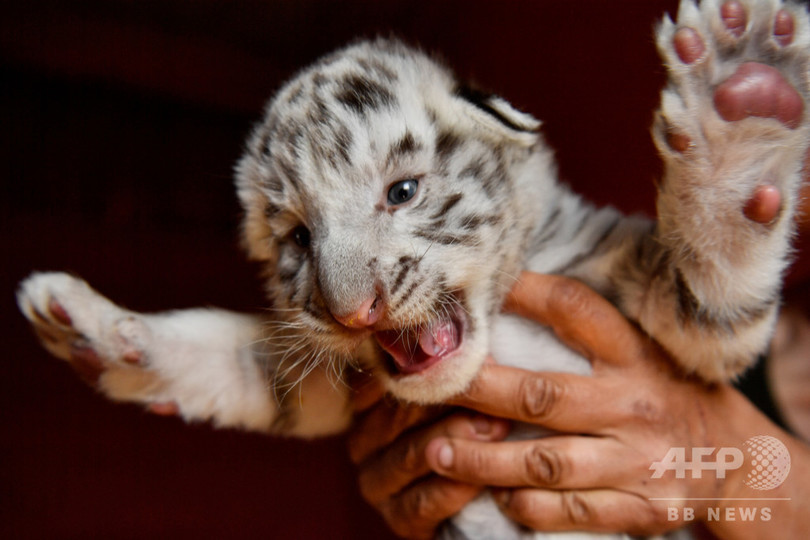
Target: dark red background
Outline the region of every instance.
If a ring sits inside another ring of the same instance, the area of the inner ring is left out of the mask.
[[[348,2],[77,0],[66,2],[29,0],[2,6],[0,21],[0,162],[2,166],[0,291],[6,353],[0,367],[0,538],[236,537],[241,538],[383,538],[389,536],[380,519],[360,501],[342,439],[306,443],[182,424],[177,420],[150,416],[133,406],[108,404],[77,381],[71,371],[42,351],[15,308],[13,293],[17,282],[34,269],[62,269],[76,272],[117,301],[137,310],[156,310],[206,304],[248,311],[264,306],[256,267],[244,262],[236,243],[239,211],[229,177],[243,140],[266,98],[295,70],[354,37],[394,34],[442,53],[461,75],[498,92],[544,121],[544,133],[558,152],[562,177],[597,201],[613,203],[628,211],[651,210],[658,162],[647,134],[663,77],[652,40],[653,25],[676,1],[622,0]]]

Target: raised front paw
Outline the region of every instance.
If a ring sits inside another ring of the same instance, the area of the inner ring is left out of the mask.
[[[113,400],[140,403],[153,413],[165,415],[179,415],[189,421],[213,420],[217,425],[238,426],[265,431],[270,429],[277,411],[268,390],[260,358],[256,358],[252,345],[258,338],[258,323],[252,317],[211,309],[186,310],[148,315],[129,311],[118,306],[94,290],[84,281],[63,273],[35,273],[21,283],[17,293],[18,304],[46,348],[54,355],[65,360],[88,382],[100,392]]]
[[[138,316],[117,306],[95,291],[84,281],[63,273],[35,273],[20,284],[17,294],[18,305],[31,324],[42,343],[52,354],[67,361],[84,380],[93,385],[107,386],[102,380],[112,373],[114,379],[120,379],[122,375],[143,379],[148,377],[144,369],[148,363],[147,352],[151,336],[149,328]]]
[[[810,32],[807,15],[803,8],[777,0],[704,0],[698,8],[691,0],[681,2],[677,24],[666,19],[659,30],[658,45],[670,72],[670,84],[662,95],[662,107],[654,131],[657,144],[669,166],[685,168],[691,177],[721,183],[727,201],[739,194],[738,207],[749,220],[763,224],[773,223],[784,208],[784,199],[793,197],[808,137],[806,105],[810,92]]]

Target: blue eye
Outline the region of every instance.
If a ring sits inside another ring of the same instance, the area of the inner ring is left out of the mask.
[[[403,204],[413,198],[416,193],[418,186],[418,180],[414,179],[407,179],[394,183],[389,189],[387,197],[388,204],[395,206]]]

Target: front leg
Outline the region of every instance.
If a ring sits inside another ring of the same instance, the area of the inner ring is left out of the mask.
[[[665,20],[658,32],[658,44],[670,73],[670,83],[663,93],[661,110],[653,132],[666,169],[659,190],[657,231],[636,252],[637,263],[651,280],[648,289],[630,296],[628,307],[645,329],[655,336],[687,369],[710,381],[729,379],[739,374],[766,348],[778,308],[782,274],[788,263],[791,233],[809,130],[805,105],[810,92],[808,74],[810,43],[807,15],[802,8],[776,0],[704,0],[699,7],[687,0],[681,3],[677,24]]]
[[[215,425],[298,436],[324,435],[345,429],[349,419],[346,386],[328,377],[323,369],[313,369],[292,388],[275,388],[273,383],[279,382],[278,363],[287,351],[275,349],[262,338],[266,323],[258,317],[213,309],[193,309],[154,314],[140,314],[119,307],[89,287],[86,282],[63,273],[38,273],[23,281],[18,291],[18,304],[45,346],[52,354],[68,362],[103,394],[114,400],[144,404],[153,412],[178,414],[188,421],[212,421]],[[291,372],[285,375],[297,378],[300,374]]]

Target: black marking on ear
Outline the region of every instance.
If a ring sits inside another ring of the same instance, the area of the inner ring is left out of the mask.
[[[393,105],[395,101],[395,96],[386,88],[380,84],[372,80],[353,74],[344,78],[336,95],[335,98],[348,108],[352,109],[361,114],[365,114],[369,110],[378,110],[384,107],[389,107]]]
[[[507,127],[515,131],[529,133],[534,133],[536,130],[529,129],[525,126],[517,124],[493,107],[491,103],[492,99],[498,97],[497,95],[487,92],[465,85],[459,85],[455,91],[456,95],[475,106],[479,109],[493,117]]]
[[[457,193],[448,197],[445,201],[440,209],[436,213],[431,216],[431,219],[435,219],[442,216],[458,203],[463,197],[462,193]]]

